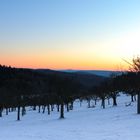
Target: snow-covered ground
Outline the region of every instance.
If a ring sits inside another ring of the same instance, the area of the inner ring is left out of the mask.
[[[100,109],[100,103],[98,103],[98,107],[94,108],[87,108],[87,104],[88,103],[84,102],[81,108],[77,101],[74,105],[74,110],[67,113],[66,111],[65,116],[66,118],[62,120],[58,119],[59,115],[55,110],[49,117],[47,114],[37,113],[37,111],[27,111],[27,115],[21,118],[21,121],[16,121],[16,112],[10,113],[8,116],[4,115],[0,120],[0,140],[140,140],[140,115],[136,115],[136,103],[134,103],[130,106],[126,107],[125,102],[130,102],[130,97],[122,96],[118,98],[118,106],[116,107],[109,106],[105,109]]]

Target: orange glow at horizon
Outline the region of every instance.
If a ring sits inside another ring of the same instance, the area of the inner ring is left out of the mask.
[[[125,68],[126,71],[127,67],[125,62],[123,65],[123,67],[119,66],[121,65],[120,62],[122,63],[122,60],[112,56],[105,52],[99,53],[95,52],[91,49],[87,50],[88,49],[85,49],[81,50],[73,50],[75,51],[67,50],[63,50],[63,52],[57,51],[50,51],[47,53],[46,54],[47,51],[42,52],[37,51],[37,52],[33,54],[29,53],[24,54],[20,53],[13,53],[1,56],[0,63],[0,64],[5,65],[9,65],[13,67],[24,68],[35,68],[33,69],[41,68],[58,70],[59,69],[71,69],[90,70],[121,70]]]
[[[39,42],[18,42],[10,43],[4,42],[6,43],[0,44],[3,47],[0,58],[0,64],[5,65],[9,65],[13,67],[30,68],[34,68],[59,69],[70,69],[93,70],[128,70],[128,65],[121,59],[127,59],[125,60],[131,61],[133,57],[133,55],[140,51],[140,40],[139,42],[140,29],[137,33],[137,31],[130,32],[130,34],[125,35],[125,34],[119,37],[106,40],[73,40],[58,40]],[[6,45],[7,47],[8,45],[11,50],[10,51],[6,49]],[[133,36],[136,35],[135,37]]]
[[[62,54],[57,54],[59,55],[52,55],[44,57],[45,56],[32,56],[28,57],[20,56],[21,57],[17,56],[12,58],[12,57],[5,58],[5,60],[3,57],[3,61],[0,61],[1,64],[4,65],[9,65],[13,67],[24,68],[31,68],[38,69],[36,68],[52,69],[56,70],[61,69],[72,69],[89,70],[122,70],[127,69],[127,64],[124,63],[123,66],[123,68],[120,63],[116,60],[104,58],[97,58],[95,59],[94,57],[89,59],[88,56],[86,59],[85,57],[81,59],[80,57],[76,56],[71,57],[69,56],[59,56]],[[120,61],[122,61],[121,59]]]

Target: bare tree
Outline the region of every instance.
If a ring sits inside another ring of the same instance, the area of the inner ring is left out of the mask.
[[[140,75],[140,57],[138,56],[133,58],[131,63],[127,61],[124,62],[127,62],[129,65],[129,69],[131,72],[135,72],[136,74],[136,79],[139,79]],[[138,86],[136,88],[138,96],[137,110],[137,113],[140,114],[140,87],[138,83],[137,82]],[[139,80],[136,81],[139,82]]]
[[[131,70],[138,73],[139,71],[140,73],[140,57],[138,55],[135,59],[134,57],[132,61],[133,62],[131,68],[130,66],[130,70]]]

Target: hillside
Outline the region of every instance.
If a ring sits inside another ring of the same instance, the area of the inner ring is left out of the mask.
[[[96,108],[87,108],[87,104],[88,103],[84,102],[81,108],[78,101],[74,103],[74,110],[70,112],[65,113],[66,118],[62,120],[58,120],[59,113],[53,111],[49,117],[47,113],[43,114],[36,111],[32,111],[29,107],[28,110],[27,115],[24,116],[20,122],[15,121],[16,112],[14,112],[9,114],[8,116],[4,115],[3,118],[0,118],[0,132],[1,132],[0,136],[2,140],[59,140],[125,140],[123,139],[130,140],[139,140],[140,136],[139,129],[140,131],[140,123],[139,118],[140,116],[136,114],[136,103],[134,103],[130,106],[126,107],[125,102],[130,102],[130,96],[122,96],[118,97],[118,107],[107,106],[107,109],[101,109],[99,101]]]
[[[88,73],[84,73],[74,72],[75,73],[67,72],[57,71],[46,69],[38,69],[35,71],[48,75],[58,75],[62,77],[70,77],[72,78],[83,86],[89,88],[93,86],[99,85],[102,81],[104,81],[107,77],[97,75]]]

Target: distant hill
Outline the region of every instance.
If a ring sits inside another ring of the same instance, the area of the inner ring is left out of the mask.
[[[110,77],[111,74],[119,74],[122,72],[118,71],[113,71],[99,70],[59,70],[61,71],[70,73],[74,73],[87,74],[91,74],[105,77]]]
[[[84,87],[90,88],[90,87],[98,85],[108,77],[106,77],[102,76],[93,74],[93,73],[84,72],[80,71],[69,71],[71,72],[63,71],[59,71],[47,69],[37,69],[36,71],[43,73],[47,75],[58,75],[62,77],[70,77],[74,79],[74,80],[78,82]]]

